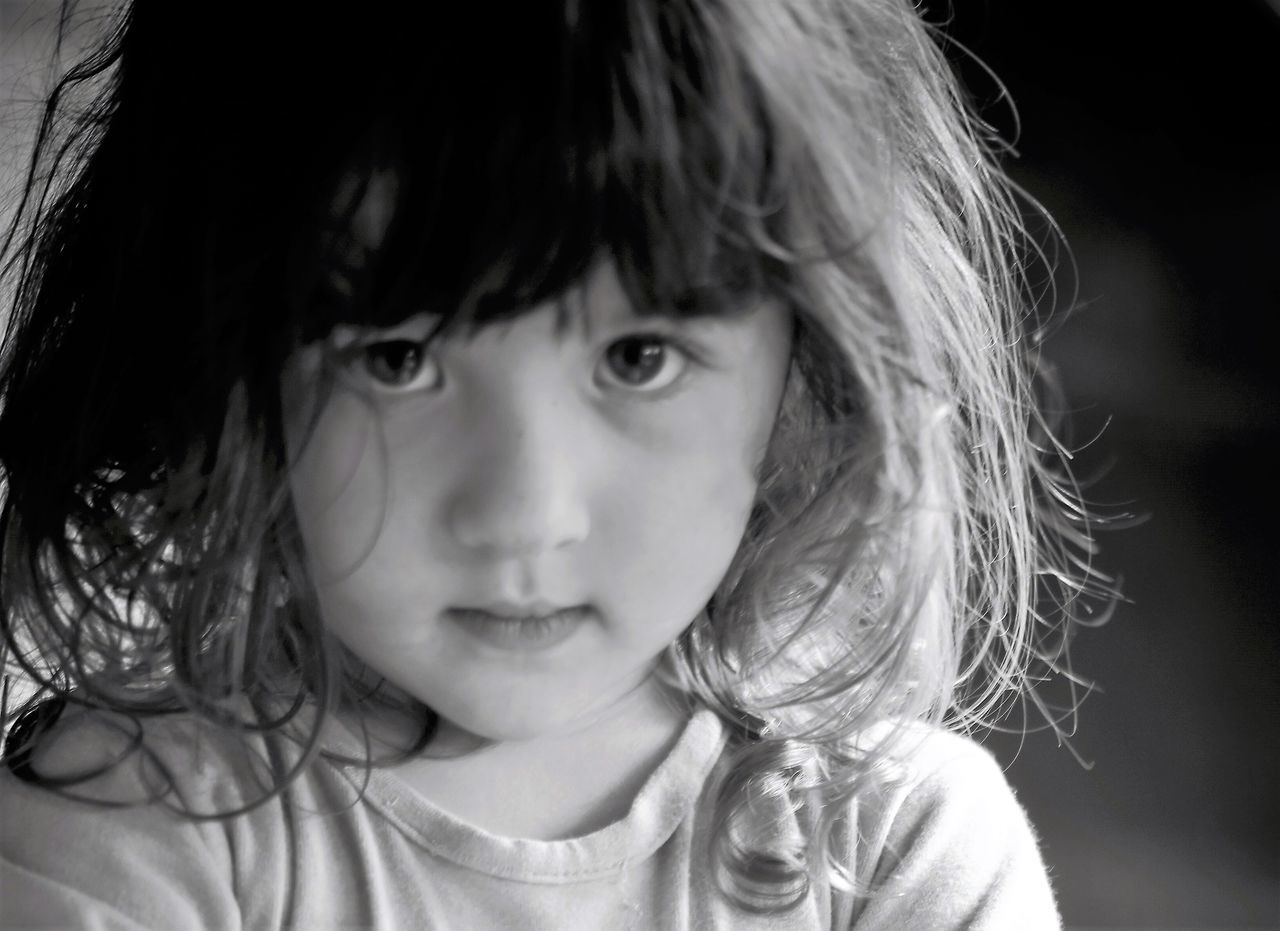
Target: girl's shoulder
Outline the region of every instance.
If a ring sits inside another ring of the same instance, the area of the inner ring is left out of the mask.
[[[970,738],[922,723],[903,726],[877,775],[853,801],[857,830],[852,855],[859,879],[873,890],[861,919],[869,927],[989,927],[1058,928],[1059,920],[1048,875],[1032,826],[1002,768],[990,751]]]
[[[1013,793],[1001,765],[991,751],[971,737],[934,725],[916,722],[901,727],[889,755],[891,777],[885,781],[916,798],[929,798],[936,804],[949,804],[956,801],[1003,803],[1013,799]]]
[[[190,713],[136,716],[123,713],[70,706],[43,727],[19,766],[3,768],[5,796],[19,786],[60,789],[66,798],[88,805],[124,807],[166,800],[179,807],[201,801],[229,803],[246,794],[254,780],[268,774],[257,762],[267,759],[266,742],[258,733],[236,732]]]
[[[210,727],[184,715],[135,721],[128,716],[68,709],[49,729],[16,774],[9,768],[0,771],[0,881],[6,922],[44,926],[122,926],[225,927],[239,922],[235,896],[226,878],[232,874],[232,848],[223,822],[189,817],[188,811],[211,810],[235,801],[244,787],[230,746]]]

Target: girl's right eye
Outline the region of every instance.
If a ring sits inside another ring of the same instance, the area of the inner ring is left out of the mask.
[[[443,377],[440,365],[424,342],[400,339],[366,343],[351,347],[349,358],[376,390],[385,393],[403,394],[434,390],[440,387]]]

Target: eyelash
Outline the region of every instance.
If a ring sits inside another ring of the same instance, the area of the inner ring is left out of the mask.
[[[351,372],[358,368],[361,381],[383,395],[400,396],[438,389],[443,382],[443,373],[431,350],[431,341],[402,338],[355,341],[337,351],[337,361],[342,371]],[[609,384],[627,393],[658,395],[682,381],[686,375],[688,366],[701,363],[701,355],[684,340],[666,333],[640,332],[618,337],[607,344],[598,361],[596,379],[607,364],[611,352],[625,344],[655,344],[674,357],[681,367],[669,380],[658,386],[628,383],[613,373],[608,378]],[[421,357],[420,367],[402,384],[391,384],[378,378],[370,368],[372,351],[397,346],[402,353],[401,364],[414,352]],[[423,373],[429,374],[433,371],[429,384],[416,384]],[[660,371],[664,371],[672,363],[664,359]]]

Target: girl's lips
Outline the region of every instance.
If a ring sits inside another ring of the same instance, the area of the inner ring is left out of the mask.
[[[543,613],[514,616],[485,609],[467,608],[449,608],[444,613],[444,618],[470,635],[491,645],[510,650],[529,651],[548,649],[568,639],[593,614],[588,606],[577,606]]]

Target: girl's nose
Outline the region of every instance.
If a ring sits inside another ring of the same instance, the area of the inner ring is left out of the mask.
[[[585,485],[583,451],[575,441],[573,425],[565,411],[553,402],[526,396],[510,404],[490,405],[466,442],[472,453],[464,459],[463,474],[448,503],[447,520],[451,534],[461,546],[493,556],[520,557],[563,548],[583,541],[591,530]]]

